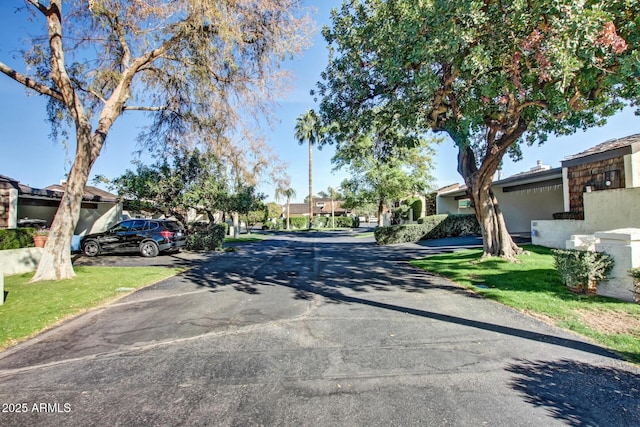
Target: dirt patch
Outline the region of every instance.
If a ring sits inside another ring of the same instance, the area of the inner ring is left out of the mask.
[[[640,317],[625,312],[600,310],[576,310],[581,322],[593,329],[608,334],[625,334],[637,337],[640,337]]]
[[[533,311],[528,310],[524,310],[524,312],[530,316],[550,325],[556,325],[558,324],[557,320],[551,317],[541,313],[537,313]]]

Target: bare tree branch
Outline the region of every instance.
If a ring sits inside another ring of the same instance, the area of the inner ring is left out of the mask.
[[[63,101],[63,98],[61,93],[55,89],[44,85],[34,80],[28,76],[21,74],[5,64],[0,61],[0,71],[9,77],[13,79],[19,83],[29,88],[34,90],[43,95],[46,95],[56,99],[56,100]]]

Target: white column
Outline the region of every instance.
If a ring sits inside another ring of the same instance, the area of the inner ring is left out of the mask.
[[[7,223],[9,229],[13,229],[17,228],[18,212],[18,189],[9,189],[9,206],[8,221],[8,225]]]
[[[569,213],[570,209],[570,199],[568,171],[568,168],[562,168],[563,193],[564,211]]]
[[[595,233],[595,237],[600,240],[596,245],[596,252],[606,252],[614,258],[615,264],[609,280],[599,283],[597,293],[601,295],[607,296],[627,301],[633,301],[633,295],[634,283],[632,278],[628,274],[628,270],[640,266],[640,229],[634,228],[628,228],[626,229],[619,229]]]

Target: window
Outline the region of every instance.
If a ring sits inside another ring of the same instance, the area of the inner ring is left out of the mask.
[[[142,231],[146,229],[146,227],[147,221],[143,220],[136,220],[132,222],[132,227],[131,225],[130,231]]]
[[[122,232],[127,231],[130,229],[133,222],[134,221],[124,221],[114,226],[115,227],[111,230],[114,232]]]
[[[604,172],[604,187],[605,189],[614,188],[620,188],[620,171],[618,170],[612,170]]]

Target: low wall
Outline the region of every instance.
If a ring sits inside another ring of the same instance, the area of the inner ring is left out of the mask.
[[[569,240],[571,235],[593,234],[596,230],[592,230],[590,226],[586,221],[578,220],[535,220],[531,222],[531,238],[533,244],[552,248],[565,249],[566,241]]]
[[[6,276],[31,272],[35,271],[40,260],[43,249],[41,248],[30,247],[28,248],[5,250],[0,251],[0,271]]]

